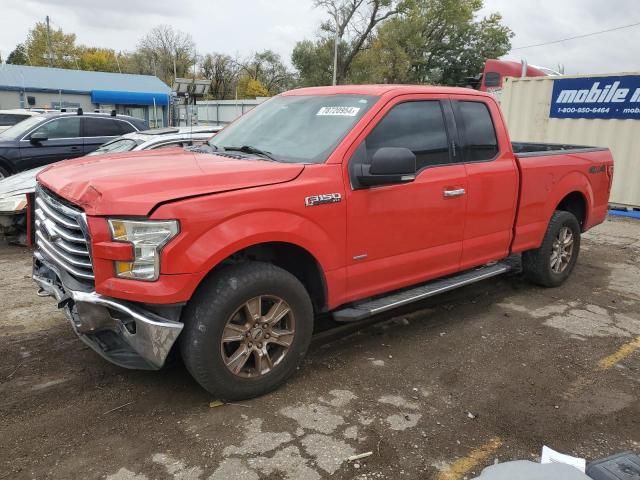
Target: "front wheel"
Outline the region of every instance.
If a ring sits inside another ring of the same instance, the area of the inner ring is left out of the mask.
[[[555,211],[551,219],[541,246],[537,249],[525,252],[522,257],[523,269],[526,277],[533,282],[546,287],[556,287],[562,284],[568,278],[572,271],[579,255],[581,230],[579,222],[572,213],[564,211]]]
[[[202,285],[187,306],[183,315],[184,329],[180,337],[180,348],[186,367],[195,379],[208,391],[222,400],[240,400],[259,396],[275,389],[293,374],[303,359],[310,342],[313,328],[313,310],[309,296],[304,287],[296,277],[283,269],[267,263],[249,262],[228,267],[215,274]]]

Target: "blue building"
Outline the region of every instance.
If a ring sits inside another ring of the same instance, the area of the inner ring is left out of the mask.
[[[5,64],[0,64],[0,109],[24,108],[69,109],[81,108],[88,112],[97,110],[104,111],[116,110],[120,114],[130,115],[147,121],[151,127],[168,125],[168,120],[171,89],[156,76],[99,72]]]

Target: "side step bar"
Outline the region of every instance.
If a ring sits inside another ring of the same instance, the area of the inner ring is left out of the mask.
[[[481,267],[439,280],[435,280],[417,287],[397,292],[384,297],[380,297],[367,301],[356,303],[348,307],[333,312],[334,321],[343,322],[353,322],[414,302],[421,300],[467,285],[508,272],[514,267],[505,262],[499,262],[494,264]]]

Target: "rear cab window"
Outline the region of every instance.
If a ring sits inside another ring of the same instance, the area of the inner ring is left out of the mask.
[[[495,159],[499,153],[499,149],[495,127],[488,107],[486,103],[479,101],[465,101],[453,100],[453,106],[454,114],[462,149],[462,156],[459,160],[466,162],[489,161]]]

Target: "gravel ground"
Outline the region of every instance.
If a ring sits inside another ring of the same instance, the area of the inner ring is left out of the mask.
[[[483,282],[420,304],[346,334],[320,334],[301,371],[278,392],[250,401],[211,408],[212,397],[198,387],[179,362],[159,372],[130,372],[108,364],[77,340],[51,298],[38,298],[30,276],[30,252],[22,248],[0,247],[0,434],[0,479],[39,478],[105,478],[113,480],[176,479],[321,479],[452,479],[469,478],[496,460],[537,459],[543,443],[563,452],[593,459],[625,450],[640,451],[640,222],[618,219],[609,221],[585,235],[580,260],[572,277],[562,288],[549,290],[531,286],[515,275]],[[370,457],[348,462],[350,456],[372,451]]]

